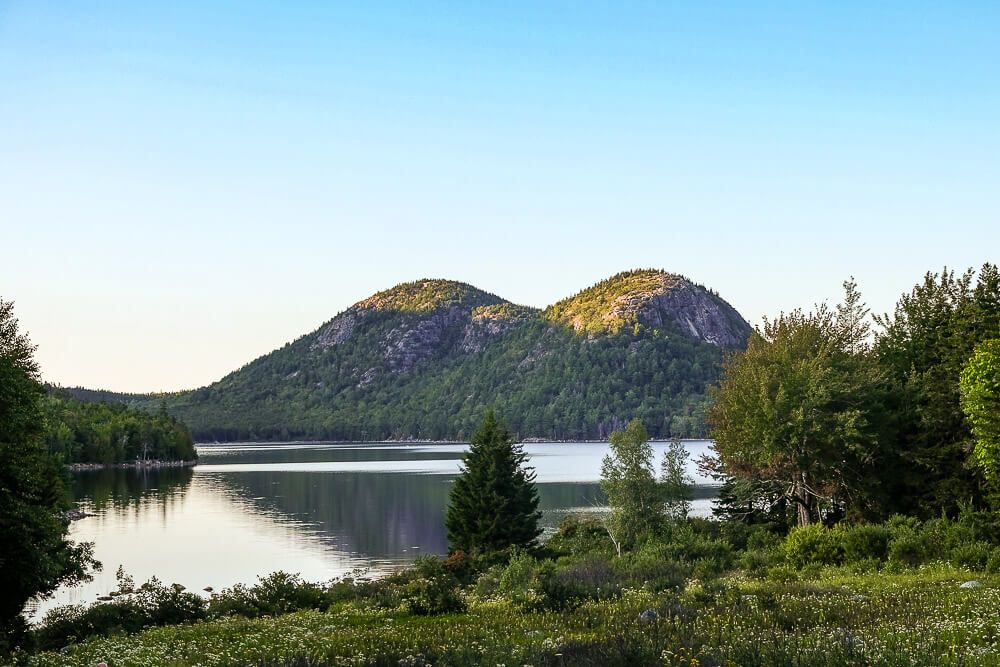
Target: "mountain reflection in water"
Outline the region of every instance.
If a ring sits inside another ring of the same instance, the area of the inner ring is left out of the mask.
[[[375,575],[409,562],[421,553],[445,553],[447,546],[444,518],[450,484],[459,467],[464,445],[333,444],[259,445],[200,446],[200,463],[197,467],[139,471],[118,469],[81,472],[74,476],[72,490],[80,508],[96,515],[72,523],[71,539],[95,542],[95,554],[104,566],[91,583],[58,591],[54,598],[39,603],[36,615],[58,604],[89,602],[113,589],[119,564],[139,583],[154,576],[167,583],[180,583],[195,591],[210,585],[218,589],[279,570],[299,573],[307,580],[323,581],[362,568]],[[601,460],[608,446],[598,443],[526,444],[537,473],[544,527],[552,530],[567,513],[600,511],[605,500],[598,483]],[[692,514],[708,514],[714,489],[699,487]],[[708,449],[708,441],[686,443],[693,456],[690,471],[701,484],[692,462]],[[664,444],[653,445],[659,457]]]

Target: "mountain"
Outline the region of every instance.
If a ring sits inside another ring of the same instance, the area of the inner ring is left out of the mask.
[[[542,311],[515,304],[464,283],[429,279],[402,284],[360,301],[310,333],[201,389],[146,399],[151,408],[162,404],[186,422],[200,440],[374,439],[397,438],[454,439],[468,438],[489,405],[497,408],[513,432],[523,438],[599,439],[638,415],[655,436],[702,436],[706,388],[716,382],[725,350],[743,348],[752,329],[732,307],[713,292],[680,276],[652,269],[620,273]]]
[[[751,328],[733,307],[713,293],[679,275],[655,270],[638,270],[618,274],[548,308],[543,314],[546,319],[571,326],[575,331],[591,333],[618,333],[623,327],[636,325],[657,328],[671,327],[699,340],[720,346],[732,348],[745,346]]]

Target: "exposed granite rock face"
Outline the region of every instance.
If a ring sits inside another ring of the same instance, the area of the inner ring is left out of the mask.
[[[657,271],[635,271],[617,275],[547,309],[544,313],[532,308],[519,306],[460,282],[437,280],[424,280],[402,284],[359,302],[314,332],[310,350],[319,352],[341,345],[353,336],[370,339],[372,353],[367,362],[347,372],[359,389],[373,383],[386,373],[406,373],[422,361],[457,354],[474,354],[482,351],[514,329],[540,317],[567,324],[584,333],[615,332],[626,326],[640,325],[658,328],[672,325],[683,334],[722,347],[744,347],[751,328],[735,310],[720,297],[678,275]],[[548,353],[540,348],[527,355],[519,368],[529,368]]]
[[[413,324],[401,326],[392,330],[383,342],[384,358],[392,372],[406,372],[419,362],[435,356],[455,338],[456,329],[464,328],[470,317],[468,310],[456,305],[433,313]]]
[[[363,373],[359,379],[357,387],[362,388],[370,384],[376,380],[379,374],[378,369],[370,368]]]
[[[207,387],[166,397],[171,410],[189,422],[201,439],[412,437],[467,437],[479,410],[491,404],[509,410],[521,436],[604,438],[655,400],[663,404],[657,435],[700,435],[702,426],[692,406],[705,405],[704,388],[716,381],[724,348],[741,346],[751,330],[744,320],[717,294],[680,276],[658,271],[630,271],[602,281],[541,311],[516,305],[460,282],[426,280],[401,285],[360,301],[309,333],[249,363]],[[112,400],[130,400],[126,394]]]
[[[342,344],[352,336],[372,336],[374,322],[384,327],[388,315],[391,328],[386,332],[382,327],[372,341],[386,365],[381,368],[355,369],[359,388],[371,384],[385,369],[396,374],[408,371],[421,361],[447,353],[455,348],[466,353],[479,352],[490,342],[538,311],[516,305],[465,284],[447,280],[421,280],[400,285],[362,300],[327,323],[315,333],[310,349],[314,351],[327,349]]]
[[[484,349],[490,342],[537,315],[538,311],[534,309],[507,303],[478,307],[472,311],[470,320],[465,327],[459,349],[466,353],[475,353]]]
[[[634,308],[639,322],[648,326],[661,327],[670,322],[692,337],[725,348],[744,348],[751,332],[751,327],[730,304],[707,290],[686,280],[678,280],[665,285],[663,290],[649,298],[643,303],[629,303],[629,307]]]
[[[685,335],[720,347],[733,348],[744,347],[752,329],[735,309],[717,295],[679,275],[653,270],[642,270],[618,274],[548,308],[544,314],[547,319],[570,326],[576,331],[593,335],[601,333],[615,333],[626,327],[638,325],[660,328],[671,325]]]
[[[341,344],[353,333],[358,322],[358,317],[354,312],[346,311],[336,317],[326,325],[320,329],[312,346],[313,349],[320,348],[326,348]]]

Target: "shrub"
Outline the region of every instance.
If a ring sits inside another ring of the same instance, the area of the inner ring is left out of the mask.
[[[907,527],[896,531],[894,536],[889,546],[889,562],[897,567],[914,567],[925,561],[928,557],[928,546],[924,535],[918,530]]]
[[[783,551],[789,563],[800,568],[810,564],[831,565],[841,563],[845,554],[836,534],[819,523],[795,528],[790,532],[783,545]]]
[[[994,547],[990,554],[986,564],[985,570],[987,573],[994,574],[1000,573],[1000,547]]]
[[[475,576],[475,567],[473,559],[464,551],[460,550],[449,555],[444,562],[444,568],[457,577],[461,583],[468,583]]]
[[[581,519],[572,515],[564,519],[556,533],[545,542],[545,549],[557,556],[562,555],[580,556],[588,554],[602,554],[609,557],[614,553],[614,548],[604,526],[600,521],[592,519]]]
[[[688,563],[683,563],[670,559],[663,544],[649,541],[638,550],[614,561],[613,567],[622,581],[632,587],[642,587],[654,592],[682,588],[685,582],[692,574],[693,566]]]
[[[785,583],[794,582],[799,580],[799,573],[793,568],[786,565],[779,565],[767,569],[767,579],[772,582]]]
[[[975,542],[976,536],[972,526],[944,518],[939,518],[926,521],[920,529],[924,539],[926,553],[929,558],[944,560],[948,558],[951,551],[960,546]]]
[[[671,531],[670,538],[664,546],[663,555],[668,559],[682,562],[697,563],[702,569],[718,573],[731,568],[734,560],[733,548],[729,543],[698,532],[689,525],[681,525]]]
[[[749,548],[740,554],[736,561],[736,565],[752,576],[761,576],[766,573],[768,569],[781,564],[785,558],[780,548],[781,547],[756,550]]]
[[[978,541],[960,545],[952,549],[949,559],[953,565],[976,571],[982,571],[986,569],[989,560],[994,550],[993,546],[986,542]]]
[[[588,600],[597,600],[613,598],[619,595],[621,590],[620,582],[607,559],[593,556],[589,556],[562,568],[557,568],[550,565],[539,572],[539,576],[544,606],[549,609],[558,610],[572,609]]]
[[[80,641],[90,637],[124,633],[134,633],[151,626],[172,625],[204,619],[207,615],[205,601],[199,596],[185,591],[178,585],[165,586],[154,577],[133,593],[120,595],[109,601],[96,603],[89,606],[75,605],[58,607],[50,611],[33,631],[33,642],[43,650],[59,649],[68,644]]]
[[[540,583],[539,576],[541,568],[537,560],[530,555],[522,551],[515,554],[499,574],[498,589],[504,596],[516,604],[524,606],[530,606],[538,602]]]
[[[958,520],[959,524],[972,532],[974,539],[988,542],[995,545],[1000,545],[1000,512],[976,512],[969,509],[963,509],[960,513]]]
[[[482,572],[478,577],[473,587],[473,590],[476,596],[481,599],[487,599],[497,595],[500,591],[500,579],[504,570],[503,566],[493,566]]]
[[[304,609],[324,609],[329,606],[330,600],[325,588],[319,585],[303,581],[299,575],[279,571],[265,577],[259,578],[259,583],[251,587],[238,584],[213,596],[209,605],[210,614],[217,617],[222,616],[237,615],[252,618],[263,616],[274,616]]]
[[[419,615],[432,615],[464,611],[466,607],[464,599],[460,593],[458,579],[447,569],[439,558],[431,556],[421,556],[415,562],[413,568],[416,577],[404,585],[402,601],[411,613]]]
[[[195,594],[184,591],[183,587],[176,584],[169,587],[154,584],[155,578],[149,582],[145,583],[136,594],[138,598],[138,604],[144,609],[148,615],[150,625],[172,625],[200,620],[207,616],[207,605],[204,599]]]
[[[883,561],[888,557],[888,551],[889,543],[892,537],[892,532],[888,527],[881,525],[856,525],[854,526],[839,526],[833,531],[841,546],[844,561],[851,563],[870,560]]]

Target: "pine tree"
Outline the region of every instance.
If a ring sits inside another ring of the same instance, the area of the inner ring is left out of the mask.
[[[450,552],[463,551],[472,554],[492,553],[512,546],[533,547],[541,531],[537,524],[541,514],[538,510],[539,500],[534,482],[535,474],[532,468],[525,465],[528,457],[520,445],[515,444],[503,424],[491,410],[487,413],[481,426],[471,440],[471,446],[463,461],[462,471],[452,487],[446,521]]]

